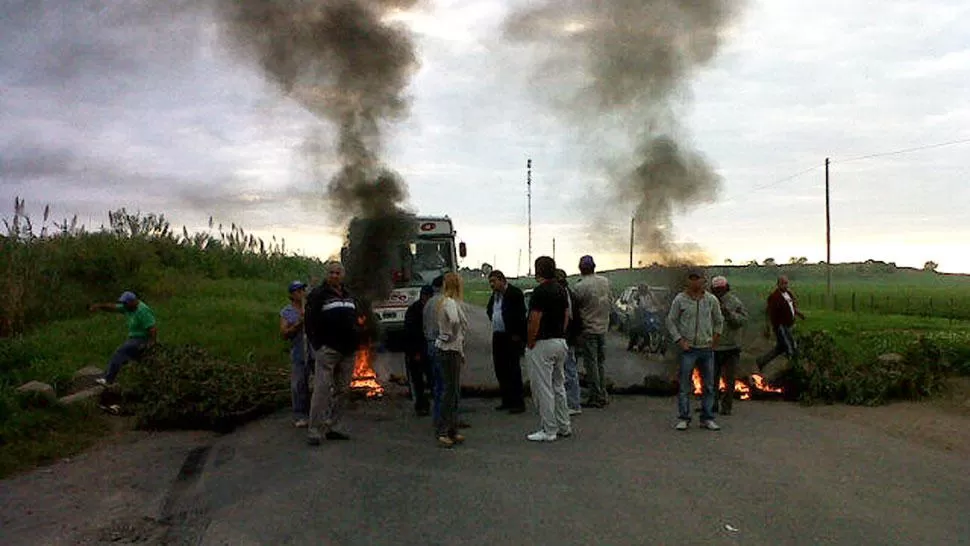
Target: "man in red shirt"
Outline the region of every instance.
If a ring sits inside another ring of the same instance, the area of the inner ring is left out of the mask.
[[[765,337],[769,337],[772,329],[776,337],[776,344],[774,348],[760,357],[756,361],[759,372],[769,363],[783,353],[790,359],[795,359],[797,348],[793,333],[793,329],[796,318],[804,320],[805,316],[798,310],[796,298],[789,288],[789,279],[783,275],[778,278],[776,289],[768,296],[766,309],[767,319],[765,327]]]

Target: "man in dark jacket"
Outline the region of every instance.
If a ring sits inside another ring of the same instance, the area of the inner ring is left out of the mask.
[[[405,314],[404,325],[405,333],[405,362],[408,375],[412,398],[415,403],[415,411],[418,416],[428,416],[430,408],[426,388],[432,385],[431,367],[423,323],[424,308],[434,293],[432,286],[426,285],[421,288],[419,299],[409,306]]]
[[[523,413],[525,409],[522,377],[520,361],[524,349],[527,330],[525,301],[522,290],[508,282],[504,274],[498,270],[492,270],[488,278],[493,292],[488,302],[486,311],[492,326],[492,346],[493,362],[502,397],[502,404],[495,409],[501,411],[507,410],[511,413]]]
[[[783,275],[778,278],[776,289],[767,298],[766,312],[767,318],[765,329],[765,337],[770,337],[771,330],[775,332],[776,340],[775,347],[757,359],[756,363],[759,371],[778,356],[785,354],[790,360],[797,355],[797,348],[793,333],[793,329],[796,317],[802,319],[806,318],[798,308],[795,296],[789,289],[789,279]]]
[[[319,445],[323,436],[330,440],[346,440],[350,437],[340,430],[341,410],[351,383],[356,354],[360,345],[359,307],[356,300],[343,284],[345,269],[339,262],[329,262],[326,267],[326,277],[323,284],[313,289],[306,300],[305,323],[306,332],[315,357],[315,372],[314,389],[311,400],[308,439],[309,445]]]

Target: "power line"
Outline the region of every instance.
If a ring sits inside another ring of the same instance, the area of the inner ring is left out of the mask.
[[[769,183],[754,187],[747,193],[751,193],[772,187],[795,179],[818,169],[823,165],[818,164],[788,176]]]
[[[840,160],[833,160],[831,164],[853,162],[873,158],[882,157],[905,154],[924,150],[938,148],[966,143],[970,143],[970,138],[962,139],[932,144],[909,148],[886,152],[877,153],[847,158]]]

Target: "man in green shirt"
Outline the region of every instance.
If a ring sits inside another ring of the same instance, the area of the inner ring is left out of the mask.
[[[121,295],[116,303],[93,304],[89,307],[91,311],[103,310],[123,313],[126,317],[128,328],[128,338],[115,352],[109,361],[108,368],[103,378],[99,378],[97,382],[102,385],[110,385],[114,383],[117,375],[123,365],[129,361],[139,358],[143,353],[145,349],[155,343],[157,338],[156,320],[152,309],[146,304],[140,301],[133,292],[127,291]]]

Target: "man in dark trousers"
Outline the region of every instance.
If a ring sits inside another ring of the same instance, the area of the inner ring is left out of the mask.
[[[308,445],[319,445],[323,437],[329,440],[346,440],[350,437],[340,430],[341,410],[351,383],[356,354],[360,346],[359,313],[357,301],[343,284],[345,272],[343,265],[338,262],[331,262],[326,265],[326,277],[323,284],[313,289],[308,296],[305,312],[305,329],[314,354],[315,364],[314,388],[311,399],[308,438]]]
[[[430,359],[428,353],[428,346],[425,336],[423,321],[423,317],[425,306],[434,293],[432,286],[426,285],[421,288],[419,299],[409,306],[406,312],[404,321],[405,337],[405,361],[412,398],[415,404],[415,411],[418,416],[429,416],[430,406],[426,390],[433,384]]]
[[[795,296],[789,289],[789,278],[783,275],[778,278],[776,289],[768,296],[766,308],[767,320],[765,327],[765,338],[769,337],[772,329],[776,338],[776,344],[770,351],[758,358],[756,362],[759,372],[768,364],[778,356],[785,354],[790,360],[797,356],[797,347],[793,334],[793,330],[796,317],[804,320],[805,316],[798,309]]]
[[[492,270],[489,275],[488,280],[493,292],[488,302],[486,311],[492,327],[492,351],[494,368],[501,392],[502,404],[495,409],[501,411],[507,410],[511,413],[523,413],[525,409],[522,377],[520,359],[524,351],[527,330],[525,300],[522,290],[508,282],[504,274],[499,270]]]

